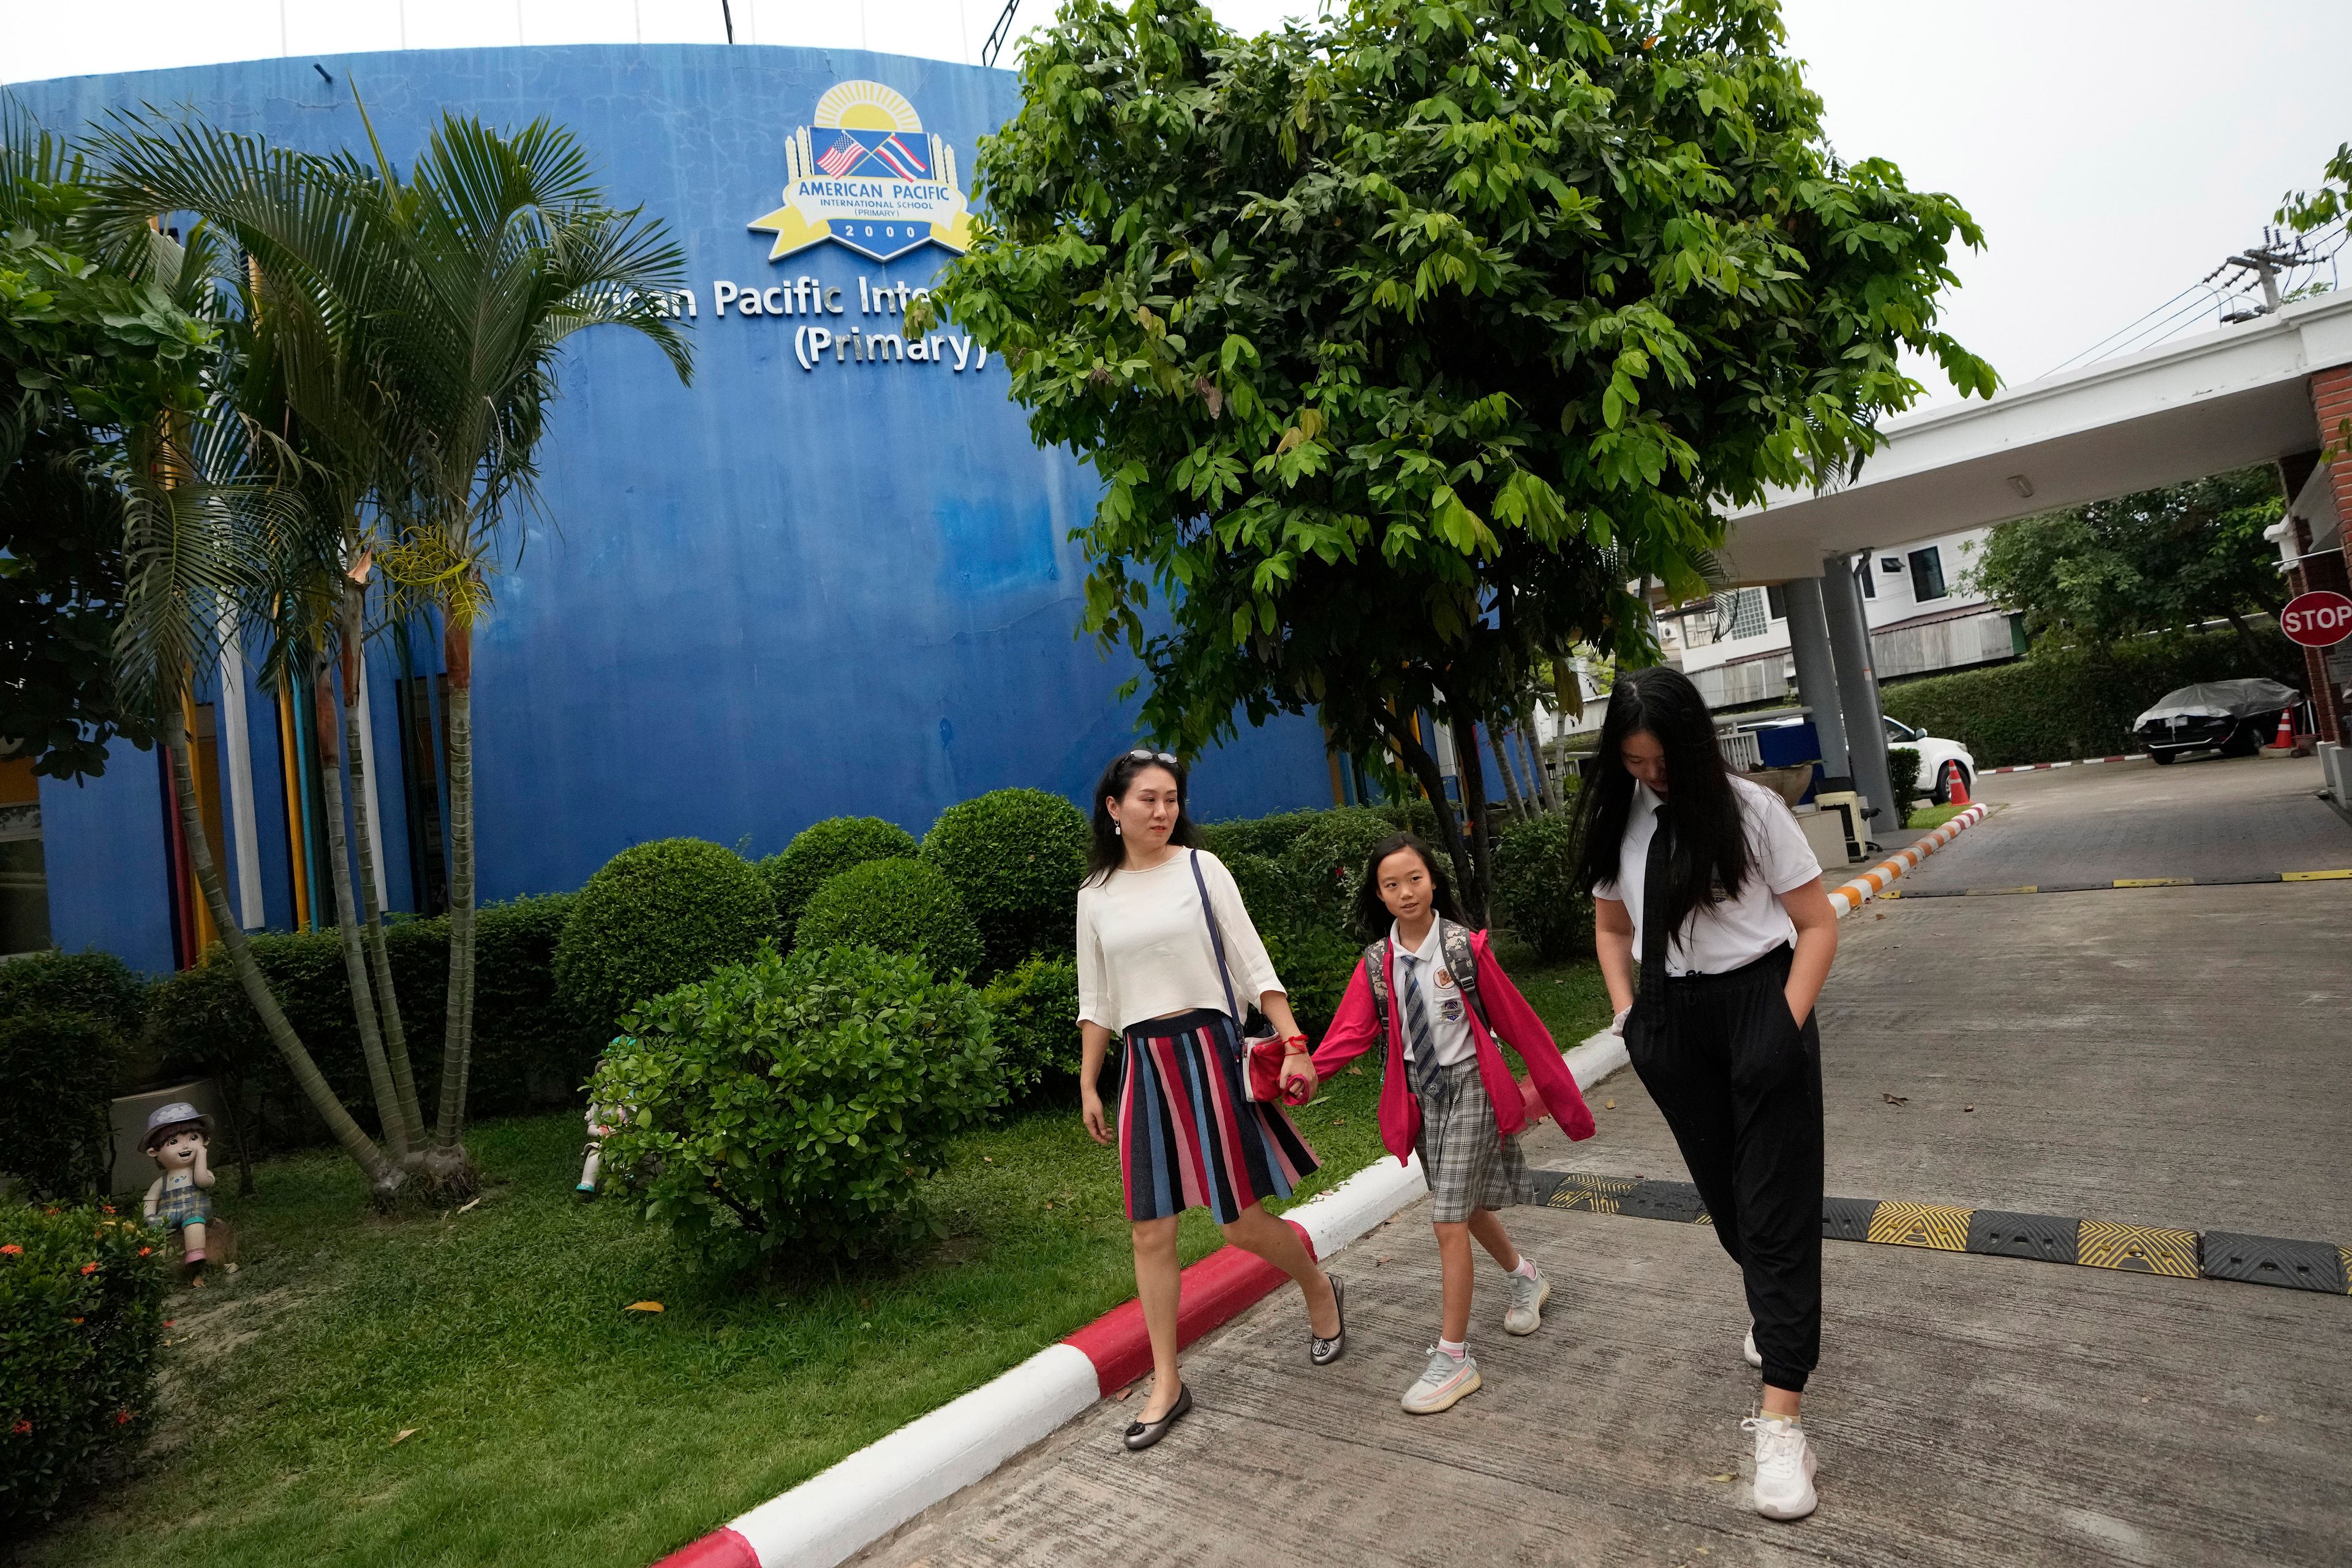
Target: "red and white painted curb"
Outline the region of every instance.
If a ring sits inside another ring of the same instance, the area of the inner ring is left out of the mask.
[[[973,1391],[928,1414],[662,1560],[655,1568],[832,1568],[923,1510],[954,1495],[1151,1368],[1139,1303],[1132,1300]],[[1386,1157],[1286,1215],[1318,1258],[1337,1252],[1423,1195],[1426,1189],[1418,1158],[1405,1164]],[[1229,1245],[1183,1270],[1179,1342],[1189,1343],[1236,1316],[1284,1282],[1284,1274],[1253,1255]],[[1589,1090],[1628,1062],[1623,1040],[1603,1030],[1564,1055],[1580,1089]]]
[[[2042,771],[2081,765],[2086,765],[2137,760],[2139,753],[2126,753],[2069,761],[2012,765],[1979,770],[1984,775],[2014,773],[2033,771]]]
[[[1842,918],[1888,889],[1895,880],[1968,828],[1984,820],[1991,809],[1985,804],[1975,804],[1924,837],[1830,892],[1829,898],[1835,913]]]

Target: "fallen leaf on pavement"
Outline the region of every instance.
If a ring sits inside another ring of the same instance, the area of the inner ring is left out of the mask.
[[[1605,1101],[1604,1109],[1616,1110],[1616,1101],[1612,1099]]]
[[[1889,1093],[1883,1093],[1883,1099],[1885,1103],[1898,1107],[1907,1104],[1907,1097],[1898,1096]]]
[[[1975,1109],[1973,1105],[1968,1105],[1963,1108],[1965,1112],[1972,1113]]]

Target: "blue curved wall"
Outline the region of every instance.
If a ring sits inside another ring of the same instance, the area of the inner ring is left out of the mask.
[[[28,84],[15,89],[47,125],[65,132],[142,102],[309,148],[366,147],[353,87],[393,158],[412,158],[445,108],[510,127],[544,114],[572,127],[597,159],[608,192],[665,220],[685,247],[695,300],[696,380],[683,388],[654,349],[631,335],[600,331],[574,339],[543,464],[546,517],[528,528],[478,642],[476,717],[484,900],[575,886],[615,850],[646,838],[689,833],[767,854],[813,819],[873,812],[920,833],[943,806],[995,786],[1031,784],[1080,798],[1108,754],[1132,742],[1134,710],[1114,695],[1134,667],[1075,637],[1086,564],[1066,535],[1088,516],[1097,486],[1067,452],[1035,447],[999,363],[801,362],[800,327],[899,329],[896,316],[859,314],[857,285],[928,284],[948,256],[934,245],[878,263],[828,241],[771,263],[772,236],[747,226],[779,204],[786,145],[835,82],[866,79],[898,89],[951,149],[967,191],[977,142],[1017,107],[1011,73],[854,51],[673,46],[425,51],[338,58],[299,58]],[[60,946],[104,945],[152,969],[170,964],[152,762],[127,752],[87,791],[47,785],[53,929]],[[1329,801],[1328,773],[1315,725],[1292,720],[1248,731],[1198,771],[1198,809],[1210,818]],[[821,317],[714,315],[714,283],[788,287],[805,275],[840,290],[844,313]],[[251,746],[264,840],[282,817],[269,703],[257,695]],[[377,651],[373,695],[380,773],[398,757],[386,653]],[[282,826],[266,874],[269,924],[289,921]],[[406,877],[393,876],[393,904],[407,903]]]

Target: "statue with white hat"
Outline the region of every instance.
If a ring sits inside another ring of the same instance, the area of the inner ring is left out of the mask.
[[[186,1102],[175,1101],[160,1106],[149,1115],[142,1147],[162,1171],[143,1197],[143,1214],[149,1225],[180,1231],[184,1264],[200,1286],[206,1255],[206,1225],[210,1213],[209,1192],[215,1179],[208,1165],[208,1142],[212,1128],[211,1119]]]

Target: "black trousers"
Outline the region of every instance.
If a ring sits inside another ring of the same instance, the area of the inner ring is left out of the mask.
[[[1662,1003],[1637,1005],[1624,1029],[1632,1064],[1671,1129],[1723,1247],[1741,1268],[1767,1384],[1801,1392],[1819,1358],[1822,1311],[1821,1272],[1823,1178],[1823,1110],[1817,1024],[1810,1016],[1801,1027],[1789,1012],[1783,990],[1794,953],[1786,946],[1736,971],[1665,979]]]

